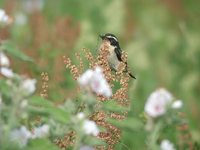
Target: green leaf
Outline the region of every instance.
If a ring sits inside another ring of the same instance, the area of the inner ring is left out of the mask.
[[[47,110],[47,111],[53,119],[65,124],[69,123],[70,119],[70,115],[68,114],[69,113],[60,108],[52,107],[50,108],[45,109]]]
[[[35,96],[34,96],[30,98],[29,103],[30,104],[28,108],[29,111],[35,114],[45,115],[43,116],[49,115],[49,117],[51,117],[55,120],[65,124],[69,122],[70,118],[70,116],[68,112],[63,109],[56,106],[50,101],[45,99],[41,97]]]
[[[47,107],[52,107],[53,105],[54,104],[50,101],[39,96],[32,96],[29,100],[29,104],[36,106]]]
[[[129,111],[129,108],[127,107],[121,106],[118,104],[116,104],[118,103],[113,100],[110,100],[108,101],[103,102],[103,107],[106,111],[107,110],[115,112],[122,112]]]
[[[143,127],[143,123],[139,120],[134,118],[127,118],[129,119],[122,120],[118,121],[120,120],[110,119],[108,119],[108,123],[109,122],[114,125],[120,128],[131,130],[135,131],[136,130],[141,129]]]
[[[27,148],[26,146],[26,150],[37,150],[35,149],[40,150],[59,150],[59,149],[56,145],[52,143],[47,139],[40,138],[40,139],[29,140],[31,141],[29,142]]]
[[[31,61],[31,62],[34,60],[26,55],[21,51],[13,44],[9,41],[7,41],[3,43],[1,47],[3,49],[13,56],[22,60],[27,61]]]
[[[0,89],[1,93],[8,97],[11,95],[10,92],[10,88],[6,82],[6,80],[0,80]]]
[[[29,104],[28,109],[28,110],[31,114],[32,115],[38,115],[45,116],[49,116],[49,113],[46,111],[47,110],[41,107],[31,106]]]
[[[84,143],[89,145],[92,146],[102,145],[106,145],[106,143],[104,141],[99,139],[95,137],[89,136],[87,136],[86,138],[85,136]]]

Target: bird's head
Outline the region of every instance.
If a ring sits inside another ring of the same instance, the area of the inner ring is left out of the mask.
[[[102,40],[108,42],[109,42],[110,45],[116,48],[120,47],[119,46],[119,43],[117,38],[114,34],[108,33],[104,34],[106,35],[99,35]]]

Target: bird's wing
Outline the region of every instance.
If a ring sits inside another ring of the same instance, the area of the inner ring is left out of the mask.
[[[122,56],[122,52],[121,49],[115,48],[115,52],[119,61],[122,61],[121,54]]]

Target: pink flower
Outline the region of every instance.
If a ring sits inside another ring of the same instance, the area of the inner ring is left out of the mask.
[[[102,69],[100,67],[96,67],[95,70],[91,70],[91,69],[88,70],[79,77],[78,80],[79,85],[86,88],[86,87],[90,87],[88,88],[90,89],[94,92],[100,95],[106,96],[107,97],[111,97],[112,95],[112,91],[109,85],[104,77],[104,75]]]
[[[171,94],[172,93],[170,93],[166,90],[163,88],[161,88],[157,90],[151,94],[147,100],[146,104],[145,105],[145,111],[149,116],[153,117],[157,117],[162,115],[165,114],[167,107],[167,105],[171,102],[173,98]]]

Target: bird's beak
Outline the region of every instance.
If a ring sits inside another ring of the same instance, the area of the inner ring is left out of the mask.
[[[105,37],[104,35],[99,35],[99,36],[103,41]]]

